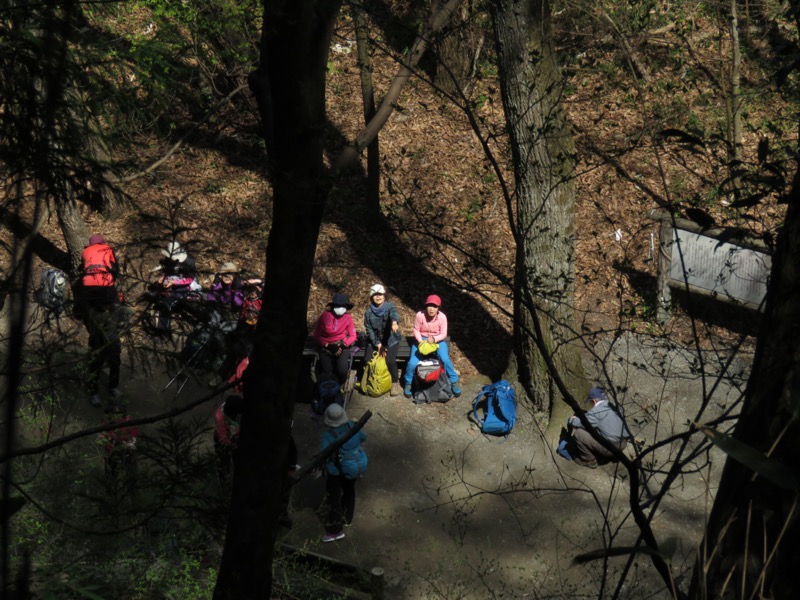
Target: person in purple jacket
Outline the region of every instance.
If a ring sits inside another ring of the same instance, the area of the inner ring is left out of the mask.
[[[237,320],[243,306],[245,294],[244,287],[239,275],[239,268],[233,262],[225,262],[216,274],[209,291],[206,295],[206,301],[216,306],[222,314],[224,320]]]
[[[350,354],[357,337],[354,323],[352,317],[347,311],[353,307],[346,295],[338,293],[334,295],[331,301],[318,319],[312,332],[312,337],[319,348],[318,352],[322,374],[335,373],[340,384],[344,384],[347,378]]]

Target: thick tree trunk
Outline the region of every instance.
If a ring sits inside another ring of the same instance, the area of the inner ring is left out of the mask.
[[[435,47],[437,58],[435,81],[436,86],[448,93],[458,95],[459,90],[467,86],[470,78],[474,76],[476,68],[483,46],[485,29],[476,19],[477,8],[472,3],[464,3],[453,16],[448,26],[441,36],[435,42]]]
[[[362,95],[362,101],[365,124],[369,124],[376,113],[375,93],[372,75],[373,71],[370,53],[368,29],[365,12],[363,6],[354,3],[352,10],[356,31],[357,49]],[[378,208],[380,200],[380,161],[379,138],[377,134],[367,148],[367,190],[369,202]]]
[[[776,485],[730,457],[726,462],[709,521],[704,542],[699,549],[690,596],[698,600],[710,598],[793,598],[797,596],[795,577],[800,560],[800,508],[797,484],[800,479],[800,419],[798,411],[800,403],[800,258],[800,169],[794,181],[784,228],[779,237],[771,275],[763,323],[742,411],[733,437],[766,454],[793,474],[795,482],[785,481],[786,487]]]
[[[516,364],[510,366],[536,407],[552,413],[562,395],[547,366],[546,355],[550,355],[563,380],[574,395],[581,394],[585,388],[580,355],[572,342],[574,327],[574,237],[575,233],[574,150],[571,134],[561,107],[561,79],[551,48],[549,4],[546,0],[495,0],[491,3],[501,78],[502,96],[510,134],[516,186],[517,250],[514,327]]]
[[[325,121],[325,77],[329,43],[340,2],[325,0],[306,2],[285,1],[265,3],[261,62],[250,83],[260,108],[272,176],[274,216],[268,243],[263,307],[249,369],[246,373],[240,445],[235,465],[232,500],[222,561],[214,597],[218,599],[263,599],[271,597],[273,557],[283,486],[287,484],[286,460],[296,387],[306,333],[306,310],[317,237],[330,184],[324,177],[322,143]]]
[[[282,0],[265,3],[260,66],[251,76],[250,84],[258,103],[269,160],[273,192],[273,222],[268,241],[264,296],[253,352],[244,380],[245,405],[233,481],[233,493],[221,566],[214,595],[214,599],[269,599],[272,586],[272,564],[283,489],[287,482],[286,461],[297,382],[307,330],[306,317],[312,269],[321,220],[332,183],[331,178],[356,158],[360,150],[369,144],[387,119],[412,67],[420,60],[430,34],[438,30],[461,0],[449,0],[430,20],[409,53],[409,66],[401,67],[373,121],[357,137],[354,145],[346,148],[327,172],[323,168],[323,137],[325,126],[325,80],[329,43],[342,0],[320,0],[304,2]]]

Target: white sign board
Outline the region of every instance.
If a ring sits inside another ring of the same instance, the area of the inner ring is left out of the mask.
[[[684,268],[689,285],[706,291],[723,299],[747,303],[757,306],[761,304],[765,296],[767,283],[771,268],[771,255],[744,248],[705,236],[674,228],[675,241],[672,245],[671,254],[670,279],[680,285],[684,284]]]

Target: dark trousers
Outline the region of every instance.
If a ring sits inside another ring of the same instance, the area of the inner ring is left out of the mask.
[[[89,337],[89,348],[91,356],[87,381],[90,395],[99,393],[99,379],[104,366],[108,363],[109,371],[109,389],[115,389],[119,385],[121,361],[120,321],[122,317],[120,308],[117,304],[104,307],[89,307],[87,311],[85,321]]]
[[[337,357],[330,353],[324,349],[320,348],[318,354],[321,373],[328,374],[335,374],[340,384],[344,384],[347,379],[350,357],[353,348],[347,348]]]
[[[392,383],[398,383],[398,378],[397,355],[399,348],[399,344],[392,346],[386,347],[387,351],[385,359],[386,359],[387,368],[389,369],[391,376]],[[372,346],[371,342],[367,342],[365,350],[364,359],[365,363],[372,359],[373,353],[377,351],[374,346]]]
[[[596,461],[600,464],[604,464],[610,462],[614,458],[611,452],[594,439],[588,431],[582,428],[574,427],[571,433],[574,446],[574,454],[570,448],[570,453],[573,454],[573,458],[578,458],[581,462],[591,463]],[[627,446],[627,441],[623,439],[615,445],[621,450],[624,450]]]
[[[230,485],[234,462],[234,453],[235,449],[229,444],[222,442],[214,435],[215,465],[220,484],[224,490],[228,490]]]
[[[349,480],[340,475],[326,474],[326,500],[328,507],[328,514],[325,526],[327,534],[336,534],[342,531],[344,522],[348,524],[352,522],[354,515],[356,494],[355,489],[356,480]]]

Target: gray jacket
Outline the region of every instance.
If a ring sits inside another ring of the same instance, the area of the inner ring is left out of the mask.
[[[623,439],[627,439],[632,437],[620,416],[607,400],[603,400],[598,403],[591,409],[585,413],[588,421],[604,438],[614,443],[618,443]],[[584,428],[577,415],[569,418],[569,424],[575,427]]]

